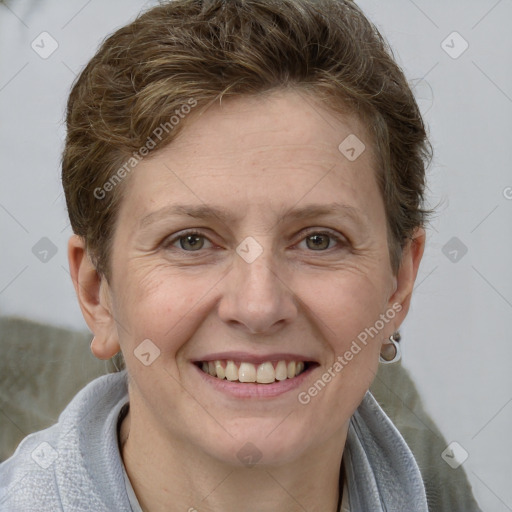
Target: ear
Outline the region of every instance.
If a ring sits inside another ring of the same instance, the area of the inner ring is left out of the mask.
[[[395,278],[396,282],[396,287],[394,292],[389,300],[388,307],[396,306],[392,309],[398,310],[396,304],[400,304],[401,308],[395,317],[395,330],[399,327],[408,313],[413,290],[420,263],[424,252],[426,237],[425,229],[418,227],[414,232],[412,236],[408,241],[402,252],[402,257],[400,266],[397,274]]]
[[[98,359],[111,359],[120,349],[115,321],[112,312],[112,304],[110,287],[105,277],[99,275],[86,250],[83,238],[75,234],[68,241],[68,257],[71,276],[82,313],[87,324],[95,336],[91,343],[91,350]]]

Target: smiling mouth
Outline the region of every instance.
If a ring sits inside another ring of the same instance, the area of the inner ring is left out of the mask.
[[[269,361],[259,364],[255,364],[248,362],[228,360],[217,360],[213,361],[200,361],[195,363],[204,373],[221,380],[227,380],[233,382],[268,384],[289,379],[293,379],[304,372],[316,363],[304,361]]]

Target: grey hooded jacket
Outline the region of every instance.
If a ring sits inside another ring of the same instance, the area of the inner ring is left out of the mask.
[[[92,512],[137,511],[139,507],[125,474],[118,446],[117,427],[119,413],[128,400],[126,371],[99,377],[80,391],[59,417],[59,422],[49,428],[27,436],[21,443],[12,457],[0,465],[0,512],[59,512]],[[400,434],[368,391],[351,420],[343,460],[350,512],[408,511],[428,512],[424,487],[418,467],[410,450]]]

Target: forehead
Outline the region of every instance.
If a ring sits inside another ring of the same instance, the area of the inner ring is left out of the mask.
[[[348,206],[362,206],[378,199],[378,190],[375,178],[374,151],[365,126],[357,117],[330,112],[305,93],[280,92],[262,96],[231,98],[198,114],[192,113],[175,140],[139,163],[128,184],[123,203],[129,203],[132,211],[142,218],[174,201],[190,203],[221,203],[248,210],[256,205],[267,204],[268,211],[280,212],[300,202],[302,207],[310,200],[316,203],[327,202],[346,202]]]
[[[294,90],[280,90],[269,93],[224,99],[205,110],[191,113],[189,119],[185,118],[185,128],[172,144],[174,151],[187,151],[194,152],[196,157],[207,156],[205,151],[197,151],[204,141],[214,141],[214,149],[223,154],[226,158],[232,155],[238,159],[248,160],[251,153],[258,153],[259,158],[266,156],[272,161],[277,152],[290,151],[306,159],[323,162],[333,154],[337,157],[344,157],[349,161],[354,161],[360,152],[367,164],[374,160],[374,148],[371,141],[368,128],[359,117],[348,111],[342,114],[329,108],[318,99],[305,92]],[[356,155],[347,151],[351,146],[357,150]]]

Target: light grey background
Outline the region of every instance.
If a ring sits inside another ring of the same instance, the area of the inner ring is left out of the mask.
[[[429,172],[429,204],[441,204],[428,232],[428,247],[421,267],[411,311],[402,331],[405,366],[411,370],[427,408],[449,441],[457,441],[470,455],[463,465],[484,511],[512,511],[511,461],[512,391],[511,353],[512,287],[511,257],[512,249],[512,30],[512,2],[508,0],[436,1],[418,0],[365,0],[358,2],[386,36],[413,86],[429,128],[436,156]],[[67,270],[66,244],[70,233],[60,181],[60,158],[65,132],[63,124],[64,106],[73,78],[92,56],[101,39],[156,2],[129,0],[107,2],[78,0],[10,1],[0,7],[0,184],[0,313],[21,315],[55,324],[86,329]],[[44,60],[30,46],[44,30],[58,42],[58,49]],[[58,252],[42,263],[31,250],[43,236],[51,240]],[[459,57],[466,41],[469,46]]]

